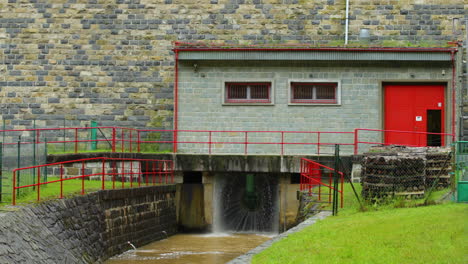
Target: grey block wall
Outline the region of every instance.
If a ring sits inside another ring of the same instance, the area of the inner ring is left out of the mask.
[[[262,61],[254,62],[231,62],[198,62],[198,69],[195,73],[191,62],[182,62],[180,67],[179,100],[179,128],[190,130],[235,130],[264,131],[304,131],[353,132],[355,128],[383,129],[383,82],[406,81],[415,83],[432,80],[444,81],[451,88],[450,77],[446,74],[450,69],[450,65],[437,63],[395,62],[380,63],[372,62],[351,63],[335,62],[313,62],[305,63],[283,62],[279,63]],[[288,92],[290,80],[301,81],[332,81],[341,83],[341,105],[290,105]],[[272,81],[273,104],[255,105],[225,105],[223,95],[224,83],[228,80]],[[322,133],[319,140],[323,143],[354,143],[353,134],[342,134]],[[281,142],[281,133],[249,133],[248,142]],[[244,153],[244,144],[213,144],[213,153]],[[312,154],[317,152],[316,145],[290,145],[285,147],[285,154]],[[244,142],[245,135],[241,133],[213,133],[211,141]],[[248,150],[250,154],[267,153],[280,153],[280,145],[249,145]],[[317,142],[317,134],[295,134],[285,134],[285,142]],[[186,132],[179,134],[179,141],[208,141],[208,133],[194,133]],[[208,144],[179,144],[179,151],[197,151],[207,153]],[[381,142],[381,134],[376,132],[362,132],[360,140]],[[321,154],[333,153],[333,146],[321,146]],[[449,128],[449,115],[450,109],[446,107],[446,127]],[[343,151],[352,153],[353,146],[342,146]],[[450,94],[447,89],[445,101],[449,102]]]

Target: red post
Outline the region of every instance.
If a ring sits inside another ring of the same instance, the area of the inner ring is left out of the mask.
[[[174,89],[174,121],[173,142],[173,153],[177,153],[178,129],[178,76],[179,67],[178,63],[179,55],[177,48],[175,51],[175,68]]]
[[[318,190],[319,188],[318,193],[319,191],[318,195],[318,199],[320,202],[321,198],[321,185],[322,181],[321,183],[322,178],[321,180],[322,173],[319,172],[318,174],[319,176],[319,181]]]
[[[139,129],[137,132],[137,152],[140,153],[141,151],[141,147],[140,145],[141,137]]]
[[[85,176],[84,171],[85,173],[84,165],[84,161],[82,161],[82,171],[81,169],[82,173],[81,172],[82,176],[81,174],[82,182],[82,187],[81,194],[84,195],[84,174]]]
[[[116,152],[116,129],[114,126],[112,129],[112,152]]]
[[[132,130],[130,130],[130,136],[129,134],[130,139],[130,143],[129,141],[130,147],[130,152],[132,152]]]
[[[211,156],[211,150],[212,136],[212,131],[209,131],[209,153]]]
[[[121,161],[122,165],[121,168],[122,172],[121,175],[122,189],[126,187],[124,185],[125,181],[125,163],[124,165],[125,161],[123,160]]]
[[[317,132],[317,153],[319,156],[320,152],[320,132]]]
[[[75,150],[74,148],[76,154],[78,151],[78,128],[75,128]]]
[[[124,137],[125,133],[123,128],[121,132],[121,152],[124,152],[125,146],[125,142]]]
[[[12,193],[12,204],[15,205],[16,205],[16,171],[13,171],[13,179],[12,190],[13,188]]]
[[[141,161],[142,163],[141,159],[138,163],[139,164],[138,175],[138,187],[142,186],[141,185],[141,173],[142,175],[141,166]]]
[[[102,173],[101,171],[102,177],[102,190],[105,190],[105,173],[106,175],[105,170],[105,159],[102,159]]]
[[[285,155],[284,154],[284,132],[281,132],[281,156]]]
[[[354,132],[354,154],[357,155],[358,153],[358,129],[355,129]]]
[[[133,160],[130,160],[130,186],[132,189],[133,185]]]
[[[249,132],[245,131],[245,148],[244,152],[246,152],[243,154],[247,155],[247,146],[248,142],[247,144],[248,140],[248,133]]]
[[[38,167],[37,170],[37,201],[41,200],[40,199],[40,167]]]
[[[39,138],[40,140],[40,130],[36,130],[36,143],[40,144],[38,143],[40,143]]]
[[[61,165],[60,172],[60,199],[64,198],[63,197],[63,165]]]

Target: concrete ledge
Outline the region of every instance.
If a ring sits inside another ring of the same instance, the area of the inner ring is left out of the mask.
[[[237,172],[295,173],[300,173],[300,158],[307,158],[327,165],[332,166],[333,162],[333,156],[317,155],[260,155],[242,155],[220,154],[215,155],[199,154],[160,154],[138,153],[113,153],[105,152],[101,153],[84,153],[70,154],[48,155],[48,163],[87,158],[100,157],[123,158],[153,159],[164,160],[173,160],[175,163],[175,171],[205,171],[220,172],[224,171]],[[352,158],[350,157],[341,157],[344,158]]]
[[[269,247],[274,243],[287,237],[291,234],[295,233],[303,229],[308,226],[315,224],[318,220],[322,220],[331,215],[331,212],[320,212],[314,216],[307,219],[298,225],[292,228],[285,232],[278,235],[257,247],[251,250],[245,254],[238,257],[227,263],[230,264],[240,264],[251,263],[252,257],[257,254],[258,254]]]

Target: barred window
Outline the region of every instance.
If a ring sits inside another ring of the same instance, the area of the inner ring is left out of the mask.
[[[251,82],[247,83],[231,82],[227,82],[225,85],[226,89],[225,96],[225,102],[228,103],[271,103],[271,83],[267,82],[257,83]]]
[[[337,95],[337,83],[319,83],[291,82],[291,103],[312,103],[335,104],[338,102]]]

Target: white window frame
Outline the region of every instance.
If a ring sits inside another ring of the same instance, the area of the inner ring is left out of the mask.
[[[257,79],[226,79],[221,81],[221,85],[222,105],[260,105],[267,106],[274,105],[275,93],[275,83],[273,79],[268,79],[261,78]],[[269,93],[270,97],[270,102],[247,102],[249,101],[241,102],[228,102],[227,99],[227,89],[226,84],[229,83],[270,83],[270,89]]]
[[[288,105],[317,106],[340,106],[341,104],[341,82],[340,80],[332,79],[291,79],[289,80],[288,81]],[[325,83],[336,84],[336,102],[334,103],[329,103],[313,102],[307,103],[309,102],[293,102],[293,98],[292,97],[293,95],[292,90],[293,88],[292,83]]]

